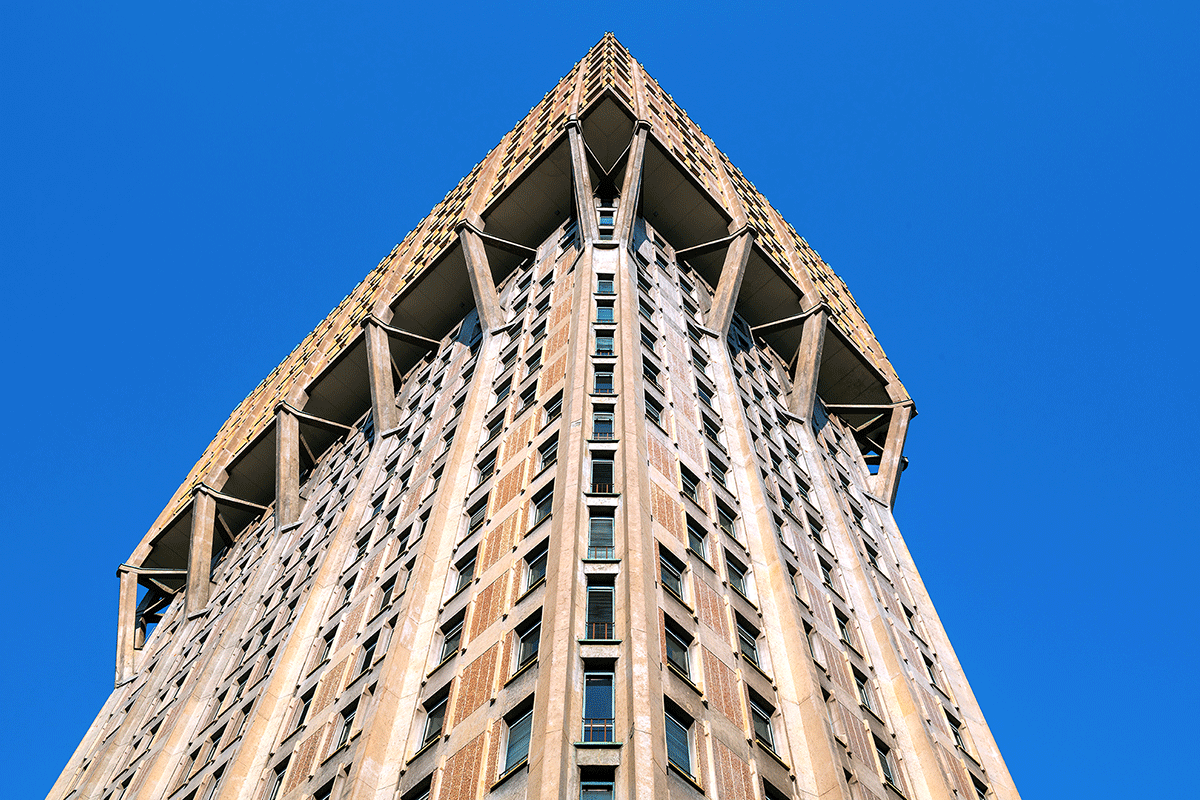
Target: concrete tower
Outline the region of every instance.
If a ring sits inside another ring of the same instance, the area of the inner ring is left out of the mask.
[[[612,36],[606,35],[233,413],[127,562],[120,565],[115,689],[48,796],[84,800],[500,800],[561,798],[1014,800],[1019,796],[892,516],[913,404],[844,284]]]

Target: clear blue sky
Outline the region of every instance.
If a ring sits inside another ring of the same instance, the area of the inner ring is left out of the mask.
[[[6,457],[0,463],[9,576],[2,585],[9,650],[0,667],[10,699],[1,750],[8,797],[42,797],[112,688],[117,566],[131,551],[230,411],[607,29],[618,37],[847,281],[918,404],[896,515],[1024,797],[1194,797],[1197,631],[1196,460],[1172,425],[1196,421],[1197,37],[1197,4],[1042,2],[995,3],[784,5],[504,4],[381,8],[366,4],[9,3],[0,26],[0,247],[8,360],[2,395]]]

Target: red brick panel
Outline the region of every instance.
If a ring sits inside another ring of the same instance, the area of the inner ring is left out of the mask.
[[[563,320],[568,318],[571,312],[572,304],[567,297],[564,297],[562,302],[557,304],[555,308],[551,311],[548,328],[552,329],[558,325]]]
[[[496,512],[517,496],[524,486],[526,475],[526,468],[530,459],[526,459],[501,478],[492,496],[492,513]]]
[[[752,777],[748,763],[740,758],[719,740],[715,739],[714,755],[719,797],[723,800],[754,800],[754,790]]]
[[[519,529],[522,509],[519,509],[498,524],[492,526],[488,532],[483,536],[478,555],[478,569],[480,574],[484,573],[512,548],[516,542]]]
[[[657,484],[651,482],[651,501],[653,518],[661,524],[681,542],[685,541],[684,530],[681,517],[682,509],[677,501]]]
[[[296,747],[290,767],[290,771],[284,793],[290,792],[308,778],[317,750],[324,732],[323,727],[302,742]]]
[[[341,626],[336,647],[339,648],[353,639],[357,632],[367,606],[367,601],[364,599],[352,608],[348,613]]]
[[[568,343],[569,330],[569,326],[564,326],[550,335],[545,346],[544,357],[548,357],[554,355]]]
[[[672,379],[673,392],[676,414],[685,419],[690,426],[694,427],[698,424],[695,403],[689,391],[682,386],[682,380],[677,378]],[[677,434],[683,426],[677,424]]]
[[[504,608],[504,597],[507,587],[508,572],[479,592],[475,599],[469,635],[466,641],[470,641],[475,639],[498,619]]]
[[[945,772],[949,775],[952,785],[962,798],[970,798],[974,793],[972,789],[972,783],[965,767],[959,758],[947,748],[939,742],[938,747],[940,760],[942,760]]]
[[[494,645],[466,667],[458,685],[452,713],[453,720],[447,725],[448,729],[471,714],[488,700],[492,693],[497,657],[500,646]]]
[[[675,466],[675,458],[669,446],[658,435],[651,433],[648,439],[648,445],[649,463],[653,466],[663,475],[669,478],[673,485],[677,480]]]
[[[475,800],[480,778],[480,770],[483,758],[485,734],[481,733],[454,754],[447,761],[437,791],[437,800]]]
[[[855,693],[855,688],[852,682],[849,667],[840,648],[832,642],[824,638],[823,646],[828,655],[826,665],[830,672],[833,681],[844,689],[851,693]]]
[[[705,463],[703,459],[701,441],[698,433],[691,426],[683,425],[676,431],[680,446],[680,450],[693,461],[694,464],[698,465],[702,468]]]
[[[720,596],[703,581],[698,579],[694,583],[696,587],[697,605],[701,622],[718,632],[724,640],[728,641],[729,637],[723,603]]]
[[[505,439],[502,450],[496,464],[497,470],[528,445],[532,432],[533,424],[537,415],[529,415],[522,423],[514,428]]]
[[[739,729],[743,729],[743,725],[737,677],[732,669],[706,648],[702,648],[704,664],[706,692],[715,706]]]
[[[351,657],[347,656],[335,666],[327,670],[321,681],[319,689],[310,713],[314,715],[329,705],[335,698],[340,690],[344,673],[351,662]]]
[[[544,399],[565,376],[567,355],[565,354],[555,361],[547,365],[543,370],[542,374],[539,379],[539,384],[538,395],[539,399]]]
[[[829,606],[829,601],[824,590],[815,585],[811,580],[805,578],[814,616],[819,624],[823,625],[826,629],[832,631],[836,629],[832,613]]]
[[[854,712],[838,700],[837,704],[842,726],[845,731],[849,748],[853,755],[865,763],[872,764],[871,747],[862,721]]]

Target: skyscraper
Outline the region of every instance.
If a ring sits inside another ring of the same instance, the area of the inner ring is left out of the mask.
[[[509,798],[913,798],[1017,798],[1016,790],[892,517],[913,404],[844,284],[612,36],[607,34],[234,412],[118,574],[116,687],[49,796],[103,800],[385,800]]]

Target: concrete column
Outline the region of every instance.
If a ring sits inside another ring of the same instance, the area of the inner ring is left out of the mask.
[[[580,123],[577,118],[572,118],[566,123],[571,153],[572,176],[577,215],[581,235],[585,246],[599,239],[597,216],[593,202],[593,189],[588,168],[585,147]]]
[[[750,229],[743,229],[732,241],[727,250],[720,277],[714,296],[713,304],[706,317],[706,321],[710,329],[718,331],[724,336],[731,322],[746,267],[753,244],[754,234]]]
[[[299,420],[284,404],[276,408],[276,529],[278,530],[297,521],[300,510],[299,485],[300,459]]]
[[[623,184],[621,189],[620,202],[613,239],[631,243],[636,210],[641,191],[646,141],[650,125],[644,120],[638,120],[635,124],[633,139],[631,143]]]
[[[811,419],[813,406],[816,400],[816,392],[828,316],[827,312],[822,308],[804,320],[792,387],[788,404],[791,411],[807,420]]]
[[[117,571],[119,585],[116,667],[115,684],[119,685],[130,678],[134,671],[137,592],[137,575],[131,570],[120,566]]]
[[[504,316],[482,239],[473,229],[464,225],[459,227],[458,234],[466,261],[468,274],[482,327],[485,332],[496,330],[504,323]]]
[[[373,413],[376,430],[381,433],[395,427],[397,420],[392,364],[387,332],[375,319],[368,317],[364,322]]]
[[[194,490],[190,540],[189,545],[187,585],[185,599],[185,610],[188,615],[201,611],[207,606],[211,589],[211,564],[216,508],[216,500],[202,484]]]
[[[890,507],[894,505],[901,473],[901,463],[908,425],[911,419],[913,408],[911,404],[894,408],[892,415],[878,472],[871,479],[872,493]]]

